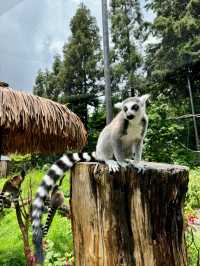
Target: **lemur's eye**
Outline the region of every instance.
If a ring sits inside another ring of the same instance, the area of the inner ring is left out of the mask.
[[[125,105],[123,109],[124,111],[125,113],[128,109]]]
[[[140,107],[136,104],[135,104],[130,108],[133,110],[137,111],[139,108]]]

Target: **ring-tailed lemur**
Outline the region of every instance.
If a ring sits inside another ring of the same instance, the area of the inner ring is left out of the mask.
[[[64,196],[62,192],[58,190],[58,186],[55,186],[51,194],[50,204],[48,210],[48,214],[45,225],[42,227],[43,235],[44,236],[48,235],[47,234],[54,217],[58,208],[64,203]]]
[[[15,205],[16,200],[17,202],[18,200],[19,195],[20,191],[20,188],[25,176],[25,172],[26,171],[22,170],[21,175],[18,175],[13,177],[6,181],[0,194],[0,211],[2,211],[4,207],[6,200],[11,197],[11,201],[13,201]]]
[[[143,141],[146,131],[148,123],[148,118],[146,112],[146,100],[151,96],[147,94],[140,97],[131,97],[115,105],[115,107],[121,110],[117,115],[102,131],[99,136],[96,148],[96,152],[90,154],[86,153],[77,153],[64,155],[53,164],[50,169],[44,177],[42,182],[37,192],[36,197],[33,203],[32,221],[33,235],[33,240],[36,250],[36,256],[39,263],[43,264],[42,241],[42,237],[43,233],[41,224],[42,212],[44,201],[49,192],[54,186],[58,179],[77,162],[84,161],[103,161],[108,165],[109,171],[115,172],[119,170],[120,166],[124,168],[131,164],[137,164],[141,159],[143,145]]]

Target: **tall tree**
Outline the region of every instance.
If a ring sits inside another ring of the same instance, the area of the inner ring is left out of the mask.
[[[139,83],[137,71],[141,64],[142,60],[141,56],[138,51],[137,47],[138,41],[141,37],[143,21],[142,18],[139,2],[138,0],[111,0],[111,19],[112,37],[112,41],[114,45],[114,50],[112,55],[113,61],[113,78],[117,78],[120,85],[124,90],[123,91],[127,96],[131,91],[131,95],[135,95],[135,90],[139,88]]]
[[[71,105],[72,110],[80,116],[87,127],[88,119],[88,106],[93,105],[97,103],[97,96],[101,89],[100,80],[102,75],[101,66],[102,53],[100,43],[99,30],[97,26],[96,19],[91,16],[89,9],[87,9],[85,5],[82,4],[78,9],[75,15],[72,19],[70,25],[72,35],[68,43],[64,47],[64,56],[63,67],[60,74],[60,78],[63,89],[64,95],[64,99],[69,99],[69,96],[74,95],[86,95],[83,101],[78,101],[77,104]]]
[[[180,70],[185,74],[188,70],[188,66],[192,67],[198,63],[200,58],[200,19],[199,14],[200,6],[200,2],[196,0],[162,0],[164,1],[156,0],[149,0],[147,6],[147,7],[152,9],[156,15],[156,17],[151,27],[151,31],[158,41],[156,44],[150,45],[148,49],[149,57],[147,64],[148,73],[152,76],[160,78],[174,78],[172,73],[176,73],[180,78]]]
[[[44,72],[40,70],[39,71],[35,81],[35,84],[33,88],[33,93],[36,95],[54,100],[55,101],[59,101],[62,90],[60,86],[59,78],[59,74],[61,70],[62,66],[62,62],[59,56],[55,56],[52,68],[52,71],[46,70]]]
[[[194,105],[196,109],[196,113],[200,111],[197,100],[200,95],[199,88],[200,76],[197,70],[200,68],[200,16],[199,18],[200,2],[197,0],[148,0],[147,7],[152,9],[157,16],[152,24],[151,29],[152,34],[157,38],[157,43],[149,46],[147,51],[148,53],[146,64],[149,79],[153,81],[154,87],[156,87],[156,93],[163,93],[168,96],[171,102],[177,105],[178,103],[177,114],[183,108],[179,108],[181,104],[184,104],[186,113],[191,112],[190,102],[188,88],[191,88],[194,98]],[[191,145],[195,148],[195,135],[197,136],[196,132],[192,134]],[[190,128],[194,126],[190,121]],[[160,86],[155,85],[156,83]]]
[[[70,27],[72,35],[64,46],[63,51],[63,60],[58,56],[55,57],[52,67],[52,70],[40,71],[38,73],[33,90],[34,94],[64,103],[69,103],[69,107],[78,115],[81,117],[87,128],[88,124],[88,106],[96,106],[98,103],[98,95],[102,92],[103,88],[101,80],[103,75],[102,68],[102,52],[100,44],[99,30],[95,18],[91,16],[89,9],[87,9],[85,5],[81,4],[72,20],[71,19]]]
[[[45,75],[42,71],[41,69],[40,69],[37,74],[37,75],[33,89],[33,93],[36,95],[37,95],[41,97],[45,97],[46,93],[45,86]]]

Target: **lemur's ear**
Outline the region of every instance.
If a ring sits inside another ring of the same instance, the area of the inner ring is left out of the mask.
[[[114,106],[116,109],[120,109],[121,111],[122,107],[122,102],[119,102],[114,105]]]
[[[146,95],[142,95],[140,98],[141,102],[144,103],[149,99],[150,95],[151,94],[144,94]]]

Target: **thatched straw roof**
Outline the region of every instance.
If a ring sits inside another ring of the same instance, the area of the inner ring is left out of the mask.
[[[0,154],[5,154],[17,152],[22,154],[31,153],[39,153],[46,154],[61,153],[65,151],[74,150],[80,151],[85,145],[87,140],[87,136],[86,131],[79,117],[72,112],[65,106],[57,103],[50,100],[13,90],[0,83],[0,134],[1,138],[0,149]]]

